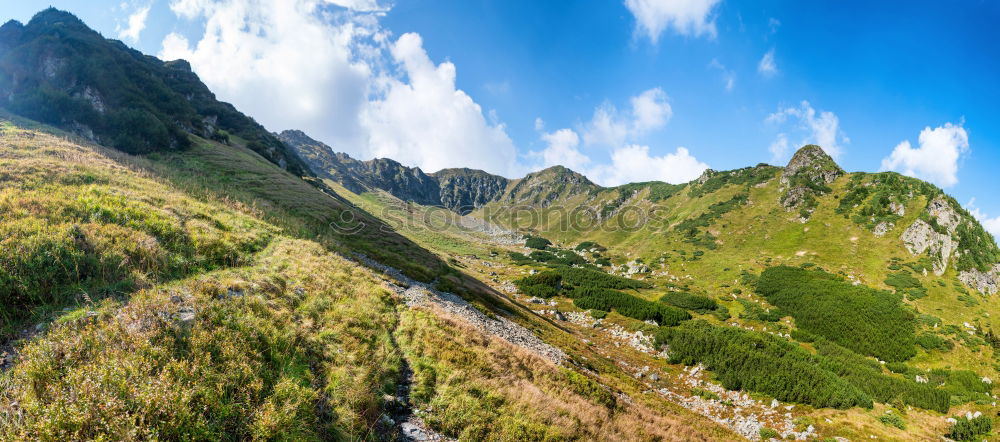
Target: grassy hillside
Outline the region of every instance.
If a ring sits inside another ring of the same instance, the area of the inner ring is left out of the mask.
[[[238,139],[230,146],[194,138],[191,151],[136,157],[78,142],[57,131],[8,116],[0,125],[0,209],[3,231],[0,292],[4,308],[3,360],[0,366],[0,438],[7,440],[54,440],[103,438],[352,440],[386,437],[394,430],[385,417],[395,412],[399,382],[412,370],[411,402],[432,429],[462,439],[522,440],[665,439],[725,440],[733,435],[708,421],[661,399],[644,396],[631,378],[552,324],[509,303],[465,273],[471,270],[418,246],[442,244],[433,238],[410,240],[319,183],[307,184],[241,146]],[[361,252],[429,280],[450,280],[458,291],[494,300],[481,306],[520,321],[552,342],[591,361],[587,370],[573,364],[561,368],[439,310],[407,307],[384,286],[384,277],[343,257]],[[355,230],[329,227],[351,212]]]

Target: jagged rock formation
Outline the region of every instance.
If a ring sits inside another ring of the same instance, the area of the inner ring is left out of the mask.
[[[506,178],[490,174],[483,171],[465,168],[458,169],[445,169],[431,174],[439,183],[440,204],[460,213],[465,214],[494,200],[503,194],[509,182]]]
[[[979,291],[991,295],[996,294],[1000,287],[1000,264],[996,264],[993,268],[986,272],[975,269],[960,272],[958,277],[960,281],[970,287],[974,288]]]
[[[783,206],[787,211],[805,205],[807,210],[814,204],[812,200],[815,196],[829,192],[829,184],[845,173],[821,147],[814,145],[806,145],[797,151],[783,171],[780,180],[782,187],[786,189],[781,200]]]
[[[950,235],[935,231],[931,225],[924,221],[918,219],[902,234],[901,238],[904,245],[911,254],[918,255],[928,252],[934,258],[932,262],[934,273],[939,276],[943,274],[947,268],[948,262],[957,245]]]
[[[403,200],[429,206],[442,206],[464,215],[502,195],[509,181],[503,177],[472,169],[445,169],[429,175],[418,168],[410,168],[390,159],[378,158],[366,161],[359,161],[344,153],[334,152],[330,146],[311,138],[300,130],[285,130],[277,136],[310,166],[317,175],[337,181],[350,191],[357,193],[381,189]]]
[[[183,60],[165,62],[129,48],[119,41],[106,39],[69,13],[50,8],[35,15],[27,25],[11,20],[0,28],[0,106],[29,118],[66,129],[91,140],[126,152],[139,154],[157,151],[183,149],[190,144],[188,134],[228,142],[230,134],[239,136],[251,150],[292,173],[302,175],[308,169],[279,140],[250,118],[237,111],[232,105],[219,101]]]

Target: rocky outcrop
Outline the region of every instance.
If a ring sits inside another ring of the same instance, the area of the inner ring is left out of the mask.
[[[798,208],[810,200],[810,196],[820,195],[829,191],[828,185],[845,173],[821,147],[814,145],[807,145],[798,150],[785,168],[779,180],[784,191],[781,201],[783,207],[787,210]]]
[[[950,259],[957,246],[957,242],[952,239],[951,235],[940,233],[934,230],[932,226],[923,220],[918,219],[908,228],[903,233],[901,238],[905,247],[911,254],[918,255],[928,252],[933,259],[932,263],[934,273],[939,276],[943,275]]]
[[[928,214],[935,219],[936,223],[947,230],[951,235],[955,232],[961,221],[961,217],[946,199],[942,196],[938,196],[927,204],[927,210]]]
[[[960,272],[958,277],[960,281],[966,285],[975,289],[982,293],[991,295],[996,294],[1000,287],[1000,264],[996,264],[993,268],[986,272],[975,269]]]

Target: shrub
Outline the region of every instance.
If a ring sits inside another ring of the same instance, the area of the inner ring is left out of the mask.
[[[525,245],[527,247],[542,250],[546,249],[549,245],[553,244],[547,239],[542,237],[533,236],[529,236],[526,240]]]
[[[948,340],[936,334],[925,332],[916,337],[916,344],[927,350],[949,351],[953,348],[953,344]]]
[[[649,288],[653,286],[648,283],[627,278],[608,274],[597,270],[578,268],[563,267],[554,270],[562,276],[564,282],[582,287],[603,288],[622,290],[625,289],[634,289]]]
[[[530,286],[541,285],[550,287],[557,290],[561,288],[562,276],[558,273],[554,271],[545,271],[535,274],[526,276],[514,281],[515,286],[519,288]]]
[[[660,299],[660,301],[677,307],[702,313],[718,309],[718,305],[715,300],[705,296],[692,294],[684,292],[674,292],[663,295]]]
[[[590,309],[592,310],[589,310],[590,315],[595,319],[603,319],[607,316],[608,312],[603,310],[594,309]]]
[[[781,266],[765,269],[757,283],[756,290],[770,302],[795,318],[796,326],[811,333],[824,337],[864,355],[874,356],[886,361],[904,361],[915,355],[915,319],[912,313],[902,307],[898,298],[864,286],[856,286],[839,279],[834,275],[818,270],[808,270],[792,267]]]
[[[584,241],[577,245],[575,248],[576,251],[582,251],[589,250],[593,249],[599,251],[605,251],[606,248],[593,241]]]
[[[775,430],[767,427],[760,428],[759,434],[762,440],[776,439],[780,437],[779,433]]]
[[[956,422],[954,423],[946,436],[951,439],[958,441],[972,441],[978,439],[978,436],[990,433],[992,430],[992,419],[984,415],[970,419],[965,416],[959,416],[955,418]]]
[[[878,420],[885,425],[890,426],[897,428],[901,430],[905,430],[906,428],[905,422],[901,416],[895,413],[886,413],[879,417]]]
[[[677,308],[638,298],[615,290],[594,288],[579,288],[574,291],[574,305],[585,310],[594,309],[608,311],[613,310],[624,316],[640,320],[654,320],[662,326],[674,326],[683,321],[690,319],[690,315],[686,312]]]
[[[818,407],[848,408],[854,406],[871,407],[871,399],[856,387],[839,378],[835,374],[818,367],[817,358],[793,344],[771,335],[732,327],[713,326],[703,321],[689,321],[677,327],[660,329],[656,335],[656,344],[669,344],[671,363],[682,363],[686,365],[703,364],[712,371],[725,388],[732,390],[745,390],[767,394],[783,401],[804,403]]]
[[[817,354],[811,354],[798,345],[769,334],[732,327],[713,326],[703,321],[689,321],[677,327],[660,329],[656,335],[656,345],[669,344],[671,363],[682,363],[686,365],[704,364],[727,389],[739,389],[767,394],[783,401],[803,403],[818,407],[848,408],[854,406],[871,407],[873,400],[886,403],[897,399],[914,406],[939,411],[948,411],[950,393],[927,384],[918,384],[914,381],[884,374],[880,364],[823,339],[816,341]]]

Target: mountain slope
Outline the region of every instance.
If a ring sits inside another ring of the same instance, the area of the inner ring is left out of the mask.
[[[185,152],[163,152],[137,157],[32,129],[32,122],[0,121],[0,210],[3,232],[0,286],[6,329],[30,325],[17,342],[0,341],[0,438],[6,440],[124,438],[326,440],[392,438],[401,429],[393,419],[406,419],[451,437],[592,440],[598,438],[625,440],[637,434],[660,439],[727,440],[734,435],[663,400],[645,397],[627,375],[608,366],[597,373],[569,365],[560,367],[433,305],[408,307],[394,291],[402,282],[343,257],[359,251],[392,262],[393,253],[403,253],[414,271],[435,256],[393,233],[392,229],[334,195],[325,194],[246,149],[195,138]],[[475,308],[525,325],[598,365],[601,359],[553,325],[509,302],[451,267],[445,274],[456,292],[479,297]],[[332,232],[321,227],[349,210],[368,227]]]
[[[100,143],[131,153],[184,149],[190,145],[188,134],[229,142],[238,142],[298,176],[307,173],[301,161],[275,137],[258,124],[227,103],[219,102],[183,60],[164,62],[128,48],[120,42],[106,39],[69,13],[50,8],[37,14],[25,25],[12,20],[0,27],[0,105],[32,119],[58,126]]]

